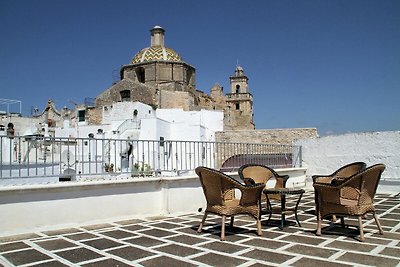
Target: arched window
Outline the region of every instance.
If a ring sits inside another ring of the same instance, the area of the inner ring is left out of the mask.
[[[121,99],[122,102],[126,102],[131,101],[130,94],[130,90],[122,90],[124,91],[120,91]]]
[[[140,67],[136,69],[136,74],[138,81],[138,82],[143,83],[145,83],[145,69],[142,67]]]
[[[238,83],[236,86],[236,93],[240,93],[240,86]]]

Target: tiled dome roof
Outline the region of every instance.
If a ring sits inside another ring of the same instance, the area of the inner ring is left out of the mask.
[[[138,53],[135,55],[131,62],[133,64],[134,64],[151,61],[170,61],[181,62],[182,60],[178,53],[173,50],[174,49],[167,48],[163,46],[152,46],[143,49]]]

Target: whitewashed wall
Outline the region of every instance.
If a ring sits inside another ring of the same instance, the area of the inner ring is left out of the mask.
[[[400,131],[391,131],[389,132],[379,132],[357,133],[348,134],[333,136],[328,136],[315,139],[304,139],[296,141],[295,144],[302,146],[303,158],[303,166],[307,168],[307,175],[320,174],[329,174],[340,167],[349,163],[357,161],[364,161],[368,166],[379,163],[383,163],[387,166],[382,176],[383,179],[390,179],[400,181]]]
[[[174,214],[196,213],[200,207],[204,210],[206,204],[199,178],[195,175],[176,177],[158,177],[136,178],[121,177],[117,180],[110,180],[86,182],[74,182],[40,185],[5,186],[0,188],[0,236],[8,235],[45,229],[71,227],[78,225],[117,220],[127,218],[142,218],[148,216],[154,216]],[[289,187],[295,186],[302,187],[305,180],[304,169],[286,169],[276,170],[281,174],[287,174],[291,177],[288,182]],[[229,173],[234,176],[238,173]]]

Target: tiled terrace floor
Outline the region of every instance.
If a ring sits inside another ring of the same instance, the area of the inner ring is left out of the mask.
[[[262,238],[256,235],[254,219],[244,216],[235,217],[235,228],[226,227],[228,232],[225,243],[219,241],[220,228],[218,224],[220,219],[211,215],[203,232],[199,235],[196,231],[203,213],[189,214],[183,216],[126,220],[97,225],[83,226],[74,228],[40,232],[17,236],[4,237],[0,238],[0,265],[9,266],[180,266],[322,266],[400,266],[400,196],[378,194],[375,200],[381,223],[385,231],[384,236],[377,234],[377,229],[371,216],[367,220],[365,224],[366,241],[361,243],[357,239],[358,230],[354,227],[343,229],[335,225],[326,224],[322,237],[315,236],[314,198],[312,191],[303,195],[299,215],[302,227],[292,225],[281,230],[273,224],[279,217],[274,217],[268,225],[264,219]],[[346,220],[349,224],[356,225],[355,220]]]

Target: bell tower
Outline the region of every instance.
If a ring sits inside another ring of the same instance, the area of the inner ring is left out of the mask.
[[[253,103],[252,94],[249,93],[248,86],[248,78],[245,74],[243,68],[238,65],[235,70],[235,75],[230,77],[230,82],[231,92],[226,94],[226,107],[224,117],[224,130],[248,130],[255,129],[255,125],[253,119]]]

